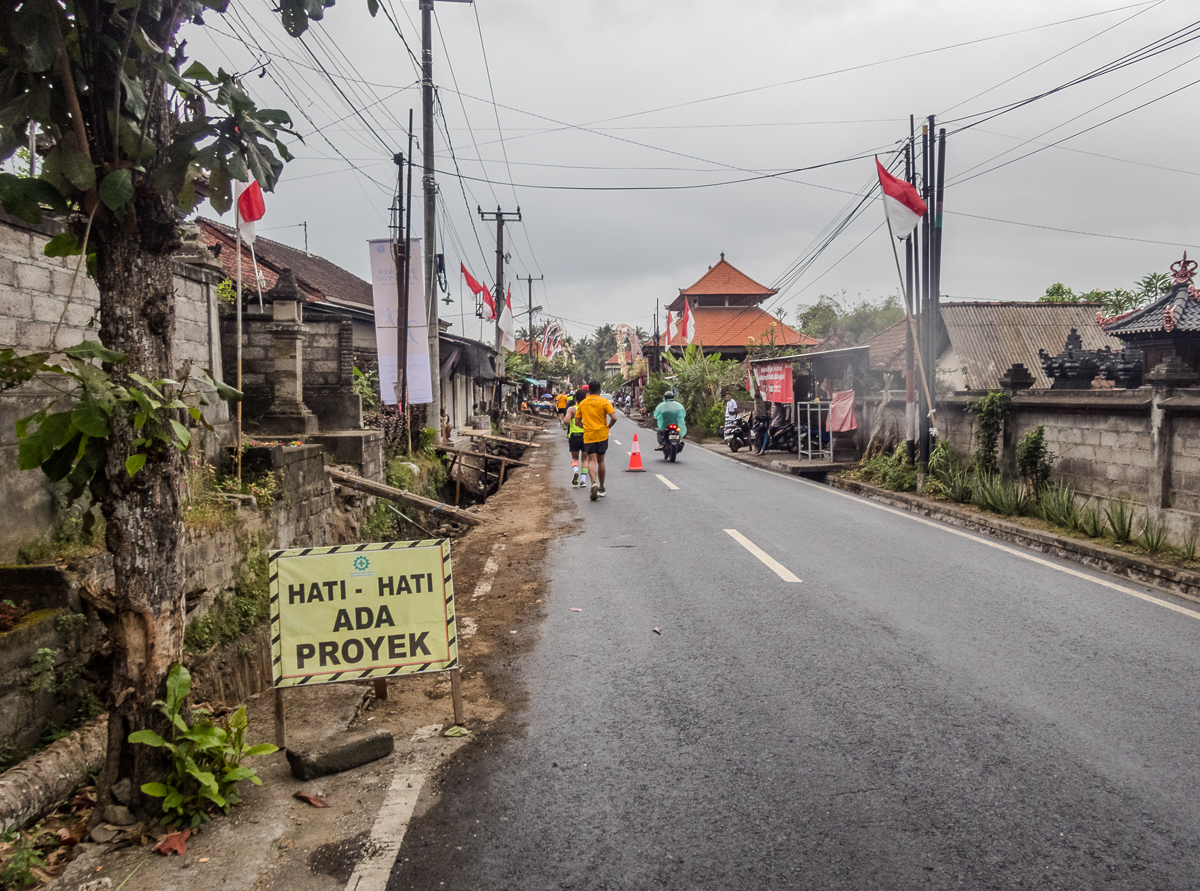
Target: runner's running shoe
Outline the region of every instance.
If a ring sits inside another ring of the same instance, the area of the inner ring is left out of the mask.
[[[580,474],[577,468],[574,472],[571,484],[574,486],[578,486],[579,484]]]
[[[590,501],[595,501],[598,499],[600,492],[599,483],[593,483],[591,487],[590,496]]]
[[[604,488],[600,488],[598,494],[601,498],[606,496],[606,491]]]

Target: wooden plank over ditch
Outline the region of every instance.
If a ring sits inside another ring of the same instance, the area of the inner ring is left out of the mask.
[[[470,512],[409,492],[398,489],[329,467],[328,471],[334,481],[343,486],[374,496],[419,508],[431,514],[445,518],[453,522],[474,526],[482,525],[486,520]]]

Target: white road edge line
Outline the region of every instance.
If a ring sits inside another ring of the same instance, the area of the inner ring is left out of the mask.
[[[730,536],[780,577],[783,581],[791,583],[800,583],[802,580],[796,576],[785,567],[735,529],[724,529]]]
[[[471,598],[472,601],[487,595],[491,590],[495,575],[499,567],[499,557],[494,554],[488,557],[476,587]],[[493,552],[503,551],[506,547],[505,543],[495,543],[492,548]]]
[[[951,526],[878,503],[870,499],[790,475],[768,470],[743,463],[719,454],[701,449],[719,459],[732,461],[747,468],[779,477],[875,508],[996,549],[1026,560],[1093,583],[1184,615],[1195,620],[1200,620],[1200,613],[1159,598],[1127,587],[1053,562]]]
[[[384,891],[423,786],[432,766],[424,759],[419,759],[416,763],[409,765],[407,770],[398,769],[374,823],[371,834],[373,854],[360,861],[346,885],[347,891]]]
[[[667,479],[661,474],[656,474],[656,477],[670,489],[673,490],[677,490],[680,488],[675,485]]]

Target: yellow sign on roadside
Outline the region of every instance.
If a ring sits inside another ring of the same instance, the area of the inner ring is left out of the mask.
[[[271,551],[268,555],[270,587],[273,670],[277,688],[447,670],[458,667],[457,641],[449,540],[441,539]]]

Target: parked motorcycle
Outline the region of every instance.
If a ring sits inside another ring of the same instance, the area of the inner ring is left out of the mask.
[[[786,451],[794,454],[799,451],[800,435],[795,425],[789,422],[781,427],[771,430],[769,439],[763,450],[771,450]],[[769,430],[769,420],[765,418],[757,418],[754,427],[754,437],[753,441],[756,446],[762,442],[764,433]]]
[[[724,440],[729,446],[732,452],[736,453],[741,448],[752,446],[754,433],[748,415],[736,416],[733,421],[725,426],[724,433]]]
[[[665,459],[670,462],[675,462],[678,454],[683,448],[683,441],[679,431],[678,425],[670,424],[663,430],[663,439],[662,452]]]

